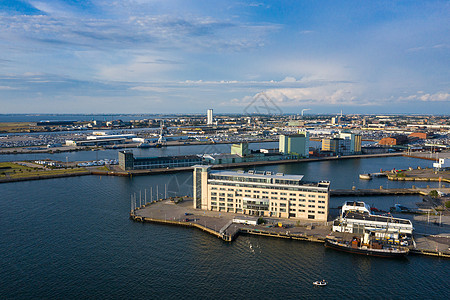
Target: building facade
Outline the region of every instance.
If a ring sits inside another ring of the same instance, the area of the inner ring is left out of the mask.
[[[330,183],[326,181],[315,183],[302,182],[303,175],[289,175],[260,171],[212,171],[209,166],[200,166],[194,166],[193,181],[194,208],[206,210],[230,212],[259,216],[287,218],[302,220],[327,221],[328,215]]]
[[[322,139],[322,151],[331,152],[335,155],[344,155],[361,154],[361,148],[362,138],[360,134],[356,134],[349,131],[343,131],[334,137],[326,139]]]
[[[202,163],[203,159],[200,157],[195,155],[179,156],[157,157],[134,157],[133,152],[129,151],[119,151],[119,166],[124,170],[135,170],[154,169],[167,168],[186,167],[190,167]]]
[[[397,136],[392,136],[383,138],[379,141],[379,145],[401,145],[407,143],[408,141],[407,137],[403,135],[395,135]]]
[[[309,157],[309,132],[305,131],[297,134],[289,135],[280,135],[279,140],[279,150],[281,153],[300,156],[303,157]]]
[[[338,138],[344,139],[346,140],[350,140],[350,154],[360,154],[361,152],[362,137],[360,134],[356,134],[352,132],[348,131],[344,130],[346,131],[342,131],[338,134]]]
[[[213,123],[213,109],[208,109],[207,112],[207,125],[212,125]]]

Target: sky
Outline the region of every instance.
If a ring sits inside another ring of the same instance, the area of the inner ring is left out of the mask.
[[[273,113],[314,114],[359,113],[363,114],[380,113],[450,114],[450,1],[342,1],[276,0],[272,1],[106,0],[0,0],[0,113],[204,113],[210,107],[217,113]]]

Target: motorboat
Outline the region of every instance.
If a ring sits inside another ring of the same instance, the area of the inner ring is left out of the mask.
[[[313,285],[318,286],[326,286],[327,284],[328,283],[324,280],[320,280],[322,281],[317,281],[313,282]]]

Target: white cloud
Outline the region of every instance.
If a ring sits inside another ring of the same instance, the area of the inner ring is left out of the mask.
[[[169,89],[167,88],[158,87],[146,86],[137,86],[129,88],[131,90],[145,92],[150,92],[165,93],[169,91]]]
[[[0,86],[0,90],[15,90],[19,88],[15,88],[10,86]]]
[[[418,91],[417,93],[412,95],[406,96],[402,96],[398,98],[401,101],[410,101],[417,100],[425,102],[441,102],[450,101],[450,93],[444,92],[437,92],[433,94],[427,93],[422,92],[424,91]]]
[[[278,106],[283,107],[288,107],[308,104],[309,105],[373,105],[375,104],[368,101],[364,101],[359,98],[360,91],[350,85],[346,86],[342,85],[340,86],[330,85],[328,86],[324,86],[300,88],[274,88],[265,90],[262,94]],[[261,93],[258,93],[253,96],[246,96],[241,99],[234,98],[228,104],[236,106],[246,106],[260,96]],[[222,105],[226,105],[228,103],[222,103]]]

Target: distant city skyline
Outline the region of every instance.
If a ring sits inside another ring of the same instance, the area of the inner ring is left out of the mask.
[[[254,1],[161,1],[129,0],[117,1],[95,0],[85,1],[3,0],[0,10],[0,114],[15,113],[131,114],[206,113],[207,108],[214,109],[214,113],[275,113],[314,114],[352,114],[450,114],[450,3],[446,1]]]

